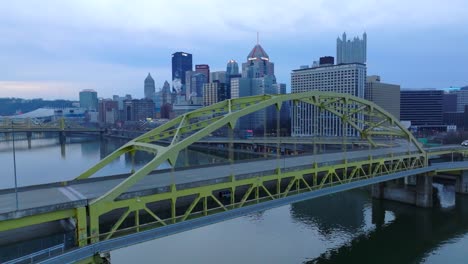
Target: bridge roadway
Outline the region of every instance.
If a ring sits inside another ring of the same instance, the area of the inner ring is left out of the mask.
[[[150,174],[136,184],[126,193],[121,195],[127,198],[165,192],[169,191],[170,184],[175,183],[178,190],[227,181],[232,173],[238,179],[254,177],[270,172],[279,167],[286,170],[308,166],[315,162],[322,166],[340,163],[345,157],[350,161],[366,160],[371,156],[375,158],[391,155],[405,154],[409,151],[416,151],[406,146],[400,146],[393,148],[385,148],[357,150],[344,153],[329,153],[323,154],[285,157],[280,159],[259,160],[219,165],[209,165],[176,170],[172,173],[170,169],[161,170]],[[129,174],[94,178],[77,181],[71,181],[65,186],[61,183],[55,183],[19,188],[18,194],[19,200],[19,207],[16,211],[15,194],[13,189],[0,190],[0,221],[19,218],[26,216],[48,212],[85,206],[92,199],[99,197],[122,181]],[[452,146],[439,149],[458,149]]]
[[[85,259],[96,254],[96,252],[103,253],[130,246],[140,243],[194,229],[200,227],[236,218],[245,215],[269,209],[326,195],[345,191],[369,185],[414,175],[441,170],[458,170],[468,168],[468,161],[461,162],[450,162],[438,163],[430,166],[407,171],[403,171],[372,178],[334,186],[310,192],[303,193],[286,197],[281,199],[272,200],[236,209],[189,220],[161,227],[110,239],[102,241],[66,252],[67,253],[48,259],[43,263],[51,264],[72,263]]]
[[[206,137],[196,142],[197,144],[202,143],[232,143],[236,144],[240,143],[247,144],[262,144],[267,143],[274,144],[278,143],[283,144],[340,144],[338,145],[347,144],[368,145],[369,142],[358,137],[349,137],[344,140],[342,138],[332,137],[270,137],[254,137],[243,139],[234,137],[231,141],[228,137]],[[373,140],[379,145],[384,146],[390,146],[388,139],[377,139]]]

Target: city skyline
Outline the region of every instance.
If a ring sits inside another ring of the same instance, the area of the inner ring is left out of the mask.
[[[401,84],[401,88],[442,88],[467,85],[465,60],[467,62],[468,30],[464,25],[468,24],[468,19],[463,13],[468,7],[464,1],[453,1],[449,4],[436,1],[416,1],[398,4],[393,1],[362,1],[358,2],[332,1],[312,3],[299,1],[289,3],[261,1],[255,3],[239,2],[234,5],[214,2],[200,12],[193,12],[198,6],[191,2],[178,1],[168,4],[143,1],[139,4],[126,4],[122,2],[115,2],[111,5],[104,2],[32,3],[24,1],[7,2],[0,12],[0,57],[3,63],[0,69],[0,97],[45,98],[57,99],[61,98],[77,100],[79,91],[86,89],[95,89],[100,97],[108,98],[115,94],[131,94],[138,98],[143,98],[142,81],[150,71],[156,83],[156,91],[161,88],[165,80],[171,81],[171,53],[182,51],[193,54],[193,64],[208,64],[212,71],[224,70],[229,60],[243,61],[246,54],[256,42],[256,32],[260,32],[260,43],[275,60],[276,76],[279,83],[286,83],[290,92],[290,72],[301,65],[310,64],[321,56],[336,56],[336,39],[345,31],[349,37],[359,36],[364,32],[368,34],[367,53],[368,75],[379,74],[389,82]],[[184,22],[172,18],[177,16],[184,17]],[[46,4],[49,8],[45,11],[38,7]],[[300,8],[294,8],[295,12],[286,12],[291,6]],[[269,12],[256,12],[264,8]]]

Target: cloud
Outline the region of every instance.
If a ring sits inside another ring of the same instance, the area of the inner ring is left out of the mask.
[[[62,1],[45,0],[41,1],[9,1],[0,13],[4,20],[15,21],[20,24],[35,25],[37,31],[42,32],[41,25],[57,27],[64,27],[75,30],[138,32],[157,32],[171,37],[218,36],[227,37],[249,31],[259,30],[272,33],[295,32],[320,32],[324,29],[329,30],[341,30],[350,26],[358,28],[367,27],[430,27],[434,25],[464,25],[468,20],[465,14],[468,4],[462,0],[451,0],[450,2],[434,0],[397,1],[393,0],[355,0],[351,1],[337,0],[321,0],[311,1],[297,0],[283,1],[261,0],[219,1],[215,0],[189,1],[174,0],[170,1],[161,1],[143,0],[137,1],[113,0],[102,0]]]
[[[104,0],[58,1],[53,0],[31,1],[5,1],[0,10],[0,81],[31,83],[31,87],[43,87],[47,84],[54,84],[44,91],[55,90],[55,83],[66,84],[60,91],[67,98],[77,98],[78,90],[86,88],[96,89],[100,95],[107,97],[115,93],[121,94],[130,93],[142,96],[142,81],[149,70],[160,85],[171,77],[170,53],[181,50],[194,53],[194,63],[209,63],[213,70],[223,69],[227,60],[233,58],[241,63],[255,42],[255,32],[259,31],[261,41],[275,63],[280,81],[289,82],[289,70],[303,64],[309,64],[318,57],[334,51],[334,39],[344,31],[350,32],[350,36],[367,31],[369,38],[369,49],[376,55],[369,59],[385,64],[385,49],[414,51],[424,46],[428,53],[443,53],[445,48],[422,44],[432,40],[424,35],[414,43],[391,40],[390,38],[412,37],[422,32],[442,36],[450,31],[468,37],[468,17],[465,13],[468,8],[468,2],[461,0],[442,1],[430,0],[397,1],[393,0],[317,0],[311,1],[249,0],[227,1],[210,0],[190,1],[175,0],[167,1],[139,0],[134,1],[118,0]],[[468,59],[463,53],[462,47],[458,47],[459,61]],[[412,69],[405,68],[404,58],[400,62],[401,71],[411,73]],[[56,95],[43,92],[43,97]],[[428,76],[424,81],[430,82],[432,77]],[[430,65],[421,65],[422,71]],[[451,36],[456,43],[458,36]],[[385,71],[385,67],[379,67],[379,71]],[[446,60],[454,61],[453,55]],[[24,85],[24,91],[30,91]],[[415,43],[419,41],[419,48]]]
[[[70,93],[77,88],[75,83],[49,81],[0,81],[0,88],[2,97],[30,98],[43,98],[44,93],[47,93],[49,95],[46,99],[52,99],[71,98],[75,96]]]

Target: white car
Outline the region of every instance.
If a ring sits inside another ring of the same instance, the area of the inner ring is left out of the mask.
[[[468,146],[468,140],[464,140],[461,144],[461,146]]]

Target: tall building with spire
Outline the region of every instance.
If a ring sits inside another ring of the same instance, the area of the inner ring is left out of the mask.
[[[150,73],[148,73],[148,75],[144,81],[144,95],[145,99],[153,99],[155,92],[155,83]]]
[[[336,45],[337,53],[336,55],[337,59],[337,64],[352,63],[360,63],[365,64],[367,59],[367,54],[366,56],[367,48],[367,34],[363,32],[363,38],[361,39],[358,37],[354,37],[353,40],[348,40],[345,32],[344,32],[341,39],[338,36],[337,41],[337,47]]]
[[[279,94],[281,85],[276,82],[276,78],[274,74],[274,63],[270,61],[269,56],[257,40],[257,43],[250,52],[247,57],[247,61],[242,64],[242,76],[230,75],[230,87],[231,98],[236,98],[248,96],[267,94]],[[239,128],[242,130],[254,130],[254,133],[262,134],[264,128],[268,129],[270,121],[276,117],[276,110],[273,106],[266,109],[255,112],[241,119],[239,123]],[[231,63],[232,68],[235,68],[234,63]],[[228,70],[230,63],[228,63]]]
[[[257,43],[248,55],[247,58],[247,62],[242,64],[242,77],[247,78],[259,78],[267,76],[274,76],[274,63],[270,62],[270,58],[261,45]]]

